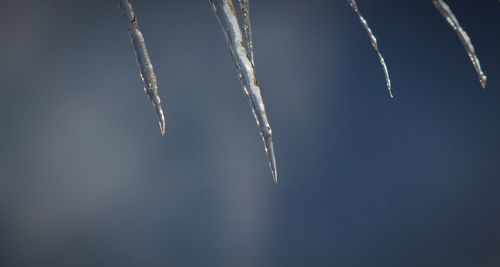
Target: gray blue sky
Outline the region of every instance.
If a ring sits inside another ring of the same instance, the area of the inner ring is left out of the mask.
[[[473,68],[456,35],[429,1],[357,1],[376,35],[392,76],[395,99],[389,99],[383,74],[369,40],[346,1],[251,1],[256,68],[273,129],[280,184],[273,184],[258,132],[219,27],[207,1],[134,1],[140,26],[145,35],[159,81],[159,88],[167,114],[167,136],[161,138],[151,106],[144,95],[123,19],[115,1],[6,0],[2,1],[0,60],[0,266],[419,266],[492,267],[500,265],[500,29],[500,4],[493,0],[469,1],[447,0],[472,39],[489,80],[487,89],[482,91]]]

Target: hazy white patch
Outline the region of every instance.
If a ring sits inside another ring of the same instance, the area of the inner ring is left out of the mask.
[[[0,210],[5,209],[2,218],[9,226],[11,236],[20,243],[19,247],[26,250],[27,255],[42,253],[53,253],[64,246],[65,240],[84,230],[105,225],[114,219],[114,215],[126,208],[128,202],[143,191],[143,182],[148,173],[148,154],[142,148],[141,140],[136,138],[132,130],[121,131],[115,114],[109,111],[107,102],[96,96],[84,97],[80,96],[55,106],[46,114],[38,114],[45,120],[35,123],[30,129],[36,133],[36,140],[31,137],[28,143],[18,148],[21,152],[15,153],[14,157],[18,162],[2,180],[3,192],[8,189],[13,192],[6,195],[2,194],[2,198],[8,205],[0,205]]]
[[[50,42],[51,36],[57,27],[58,22],[57,19],[61,11],[59,6],[46,1],[16,1],[15,4],[2,4],[2,22],[0,29],[4,38],[2,38],[2,49],[0,49],[0,57],[3,63],[0,68],[3,77],[8,77],[11,75],[22,75],[28,67],[36,60],[42,46]]]

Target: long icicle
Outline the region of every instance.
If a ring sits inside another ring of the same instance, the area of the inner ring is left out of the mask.
[[[467,33],[463,29],[460,25],[458,20],[449,7],[444,1],[440,0],[432,0],[432,2],[438,11],[447,21],[453,29],[457,34],[473,65],[478,76],[481,85],[483,89],[486,87],[487,77],[483,72],[481,67],[480,62],[477,56],[473,45]]]
[[[252,57],[252,49],[250,25],[247,1],[240,1],[243,17],[245,17],[243,24],[248,25],[245,29],[247,40],[244,39],[236,11],[232,0],[209,0],[212,11],[216,17],[224,33],[228,45],[247,99],[250,105],[260,131],[261,136],[263,140],[273,178],[277,184],[277,170],[272,138],[272,131],[266,113],[258,82],[256,76],[255,69]]]
[[[117,0],[118,3],[126,20],[131,42],[135,52],[137,63],[140,69],[140,76],[144,83],[144,91],[151,102],[155,110],[160,129],[162,135],[165,135],[165,121],[163,109],[161,105],[161,101],[158,92],[157,78],[152,65],[144,38],[138,26],[137,19],[130,0]]]
[[[387,66],[383,57],[378,47],[378,43],[376,38],[364,17],[363,17],[358,8],[357,4],[355,0],[347,0],[350,5],[352,8],[356,13],[362,25],[369,37],[372,45],[374,49],[378,55],[380,62],[381,66],[382,66],[386,83],[389,93],[390,97],[393,98],[391,81],[390,78]]]

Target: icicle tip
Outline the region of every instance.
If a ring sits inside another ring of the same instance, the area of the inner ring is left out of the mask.
[[[167,135],[166,134],[165,123],[164,121],[159,121],[159,125],[162,137],[163,136]]]
[[[265,146],[265,150],[267,154],[268,158],[268,161],[272,176],[275,183],[278,184],[278,179],[277,172],[276,161],[275,156],[273,143],[271,138],[264,138]]]
[[[483,75],[480,76],[480,83],[482,88],[485,89],[486,89],[487,80],[487,76],[483,74]]]
[[[166,135],[166,124],[164,114],[162,107],[157,107],[156,110],[157,115],[157,119],[160,129],[161,135],[164,136]]]

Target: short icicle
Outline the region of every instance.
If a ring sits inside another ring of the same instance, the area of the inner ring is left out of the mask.
[[[144,91],[151,102],[155,110],[160,129],[162,135],[165,135],[165,120],[160,98],[158,92],[157,78],[152,65],[144,38],[138,26],[136,15],[131,3],[130,0],[117,0],[118,3],[126,20],[131,42],[134,49],[138,66],[140,70],[140,76],[144,83]]]

